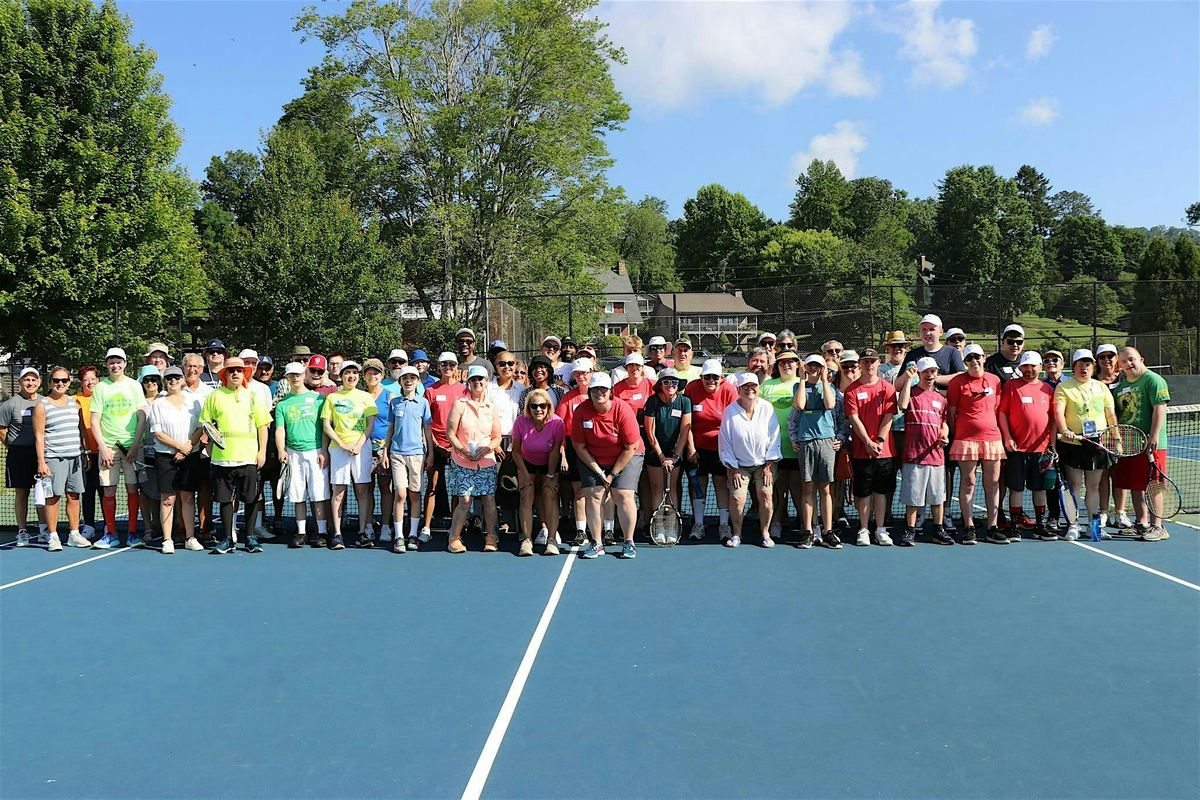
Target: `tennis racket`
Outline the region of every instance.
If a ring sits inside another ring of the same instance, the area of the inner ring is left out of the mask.
[[[291,460],[289,459],[281,462],[277,485],[281,494],[286,494],[290,485]]]
[[[681,521],[679,512],[669,501],[669,483],[664,488],[662,500],[651,516],[649,526],[650,538],[652,543],[660,547],[671,547],[679,542],[681,531]]]
[[[1147,438],[1145,433],[1135,426],[1121,424],[1107,428],[1094,437],[1085,437],[1084,441],[1088,442],[1104,451],[1116,459],[1138,455],[1145,451],[1147,444]]]
[[[200,425],[212,444],[219,449],[225,449],[225,442],[223,436],[217,427],[211,423],[206,421],[201,421]]]
[[[1147,486],[1146,493],[1146,500],[1153,518],[1161,520],[1170,520],[1180,513],[1182,506],[1182,494],[1177,484],[1162,471],[1154,459],[1154,452],[1146,453],[1150,460],[1150,481]]]

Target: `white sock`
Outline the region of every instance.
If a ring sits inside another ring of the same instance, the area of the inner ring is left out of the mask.
[[[586,521],[576,520],[576,530],[581,533],[586,530]]]
[[[327,534],[327,520],[322,519],[318,519],[316,522],[318,534],[323,535]]]
[[[302,536],[307,534],[307,519],[296,519],[297,529],[297,534]]]
[[[416,538],[418,534],[420,522],[419,517],[413,516],[410,519],[410,527],[409,538]]]
[[[604,531],[609,532],[613,532],[615,525],[615,520],[611,519],[605,519],[603,523],[603,527]]]
[[[719,516],[719,521],[721,525],[725,525],[729,523],[729,508],[718,508]]]

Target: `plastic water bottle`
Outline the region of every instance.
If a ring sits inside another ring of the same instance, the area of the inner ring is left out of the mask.
[[[1101,541],[1101,528],[1099,515],[1092,515],[1090,522],[1090,534],[1092,542],[1097,542]]]

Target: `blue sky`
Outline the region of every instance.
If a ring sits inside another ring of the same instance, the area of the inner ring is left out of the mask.
[[[630,58],[614,74],[632,110],[630,121],[609,141],[616,163],[609,178],[635,200],[650,193],[666,200],[674,216],[703,184],[717,182],[746,195],[771,217],[786,219],[797,174],[810,157],[832,158],[851,176],[883,176],[915,196],[932,195],[946,169],[961,164],[991,164],[1008,176],[1028,162],[1048,176],[1055,190],[1074,189],[1090,195],[1110,223],[1143,226],[1180,224],[1185,206],[1200,199],[1200,2],[906,2],[902,3],[676,2],[604,2],[597,10]],[[119,6],[134,21],[134,38],[156,50],[175,120],[184,133],[181,161],[197,179],[212,156],[234,148],[254,150],[323,51],[317,42],[302,43],[291,27],[303,3],[124,0]]]

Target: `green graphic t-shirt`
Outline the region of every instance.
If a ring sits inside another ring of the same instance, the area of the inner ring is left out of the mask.
[[[137,411],[147,405],[141,385],[131,378],[124,377],[118,382],[114,382],[108,377],[94,387],[90,411],[100,414],[100,424],[101,434],[105,445],[111,448],[120,447],[127,448],[132,445],[138,422]]]
[[[1169,403],[1170,398],[1168,384],[1162,377],[1148,370],[1136,380],[1130,383],[1123,375],[1114,392],[1115,412],[1119,423],[1134,426],[1149,435],[1154,405]],[[1157,445],[1158,449],[1166,449],[1168,445],[1165,423],[1159,434]]]
[[[299,394],[290,394],[277,404],[274,413],[276,427],[285,429],[285,443],[287,448],[300,452],[310,452],[321,447],[323,433],[321,412],[326,396],[310,390],[306,390]]]
[[[793,400],[797,387],[803,382],[798,377],[787,381],[777,378],[770,379],[761,384],[759,396],[771,403],[782,431],[786,431],[792,408]],[[782,458],[793,459],[797,457],[789,436],[784,435],[781,439],[781,450]]]
[[[378,415],[378,409],[372,396],[363,390],[343,388],[327,396],[321,411],[321,419],[329,419],[334,431],[341,440],[351,445],[365,436],[369,428],[369,418]],[[338,444],[333,440],[331,447],[338,448]]]

